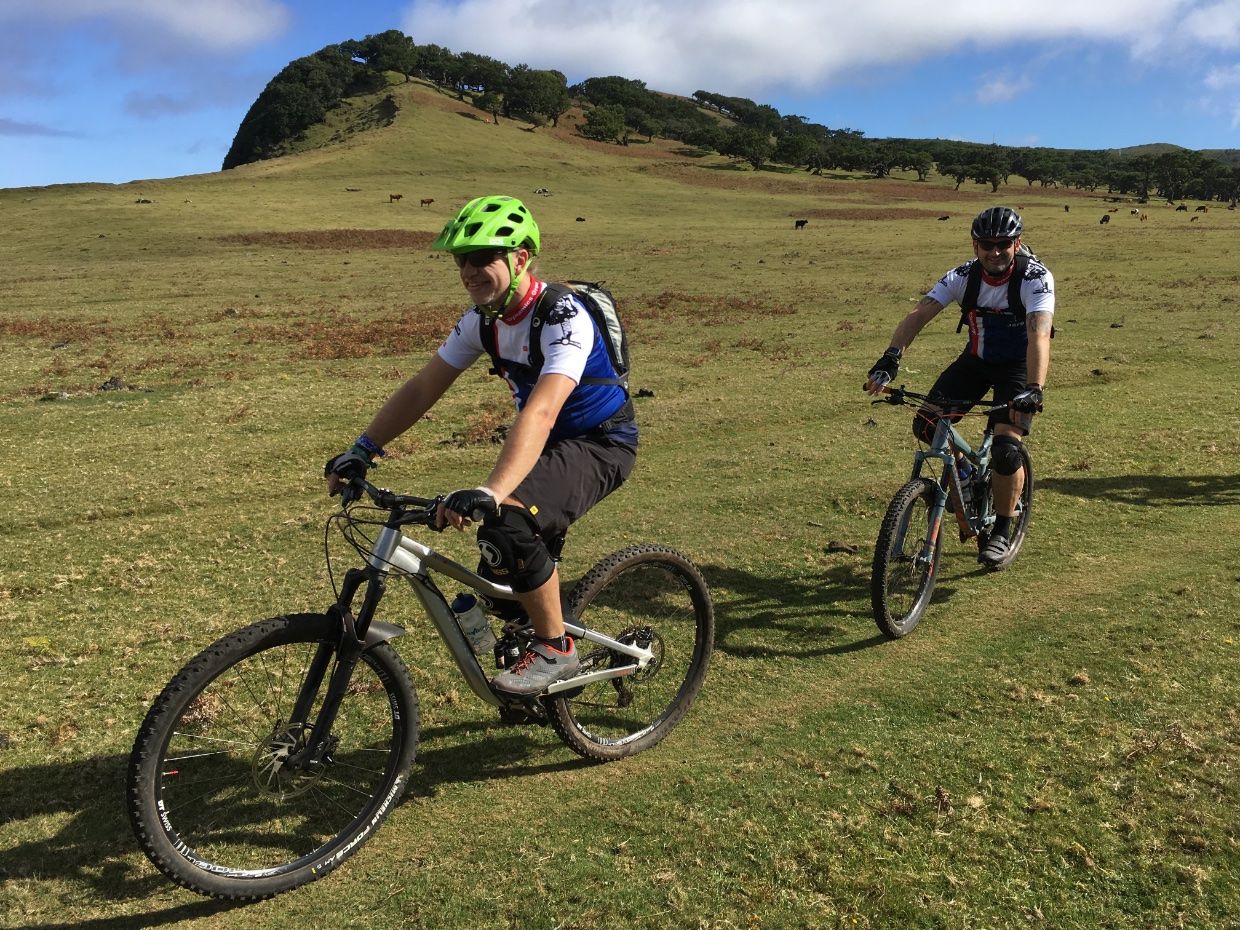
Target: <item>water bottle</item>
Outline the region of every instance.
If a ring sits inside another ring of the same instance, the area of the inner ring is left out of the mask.
[[[475,654],[480,656],[492,651],[496,640],[485,613],[474,595],[466,593],[460,593],[451,606],[457,622]]]
[[[968,459],[962,458],[957,462],[957,472],[961,499],[965,508],[969,507],[972,501],[972,488],[973,480],[976,474],[976,470]]]

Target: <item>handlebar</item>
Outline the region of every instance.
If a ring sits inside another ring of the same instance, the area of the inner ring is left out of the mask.
[[[439,503],[443,500],[443,495],[433,498],[426,498],[410,495],[403,495],[375,486],[362,477],[356,476],[345,482],[341,490],[342,505],[346,508],[364,496],[369,497],[377,507],[390,512],[396,524],[422,524],[432,529],[441,530],[436,525],[436,514]]]
[[[870,402],[874,404],[907,405],[909,399],[924,404],[929,404],[948,412],[954,408],[960,409],[972,407],[977,401],[956,400],[931,396],[908,390],[903,386],[896,388],[884,384],[880,389],[881,393],[886,395]],[[1003,403],[991,406],[981,411],[976,411],[977,415],[988,415],[1009,409],[1010,403]]]

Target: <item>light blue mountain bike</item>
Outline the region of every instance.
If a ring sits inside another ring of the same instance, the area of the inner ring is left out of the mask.
[[[985,547],[996,518],[990,463],[993,432],[988,423],[978,449],[974,449],[952,423],[961,416],[987,416],[1007,409],[1006,403],[963,414],[970,402],[933,398],[901,388],[884,387],[885,397],[873,402],[904,406],[909,400],[920,402],[925,415],[933,417],[934,431],[929,448],[915,452],[912,474],[889,504],[879,531],[872,564],[871,587],[873,616],[881,632],[896,639],[908,635],[917,625],[931,600],[937,579],[943,543],[943,517],[949,511],[953,513],[963,542],[976,537],[979,551]],[[1006,557],[998,564],[985,566],[993,572],[1011,566],[1024,542],[1032,512],[1034,481],[1032,462],[1023,443],[1019,446],[1024,477]],[[967,482],[962,480],[956,462],[968,462],[974,474]]]

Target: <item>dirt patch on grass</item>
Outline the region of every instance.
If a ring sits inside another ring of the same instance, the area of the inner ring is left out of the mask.
[[[217,241],[229,244],[315,250],[355,250],[402,249],[427,250],[436,237],[432,232],[389,229],[330,229],[324,230],[290,231],[264,231],[230,234],[217,237]]]
[[[368,320],[356,320],[334,310],[326,310],[312,316],[285,320],[276,326],[265,325],[253,327],[246,336],[249,343],[276,343],[290,346],[290,357],[300,359],[336,359],[409,354],[437,345],[459,318],[461,308],[423,305],[400,310],[394,315]]]
[[[879,221],[905,219],[937,219],[944,214],[936,210],[907,207],[841,207],[839,208],[821,208],[802,211],[801,216],[812,219],[824,219],[848,221]]]

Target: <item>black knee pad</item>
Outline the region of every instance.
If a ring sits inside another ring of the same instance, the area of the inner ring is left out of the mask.
[[[510,586],[516,593],[526,593],[540,587],[552,576],[554,565],[533,518],[522,508],[502,505],[499,513],[486,516],[478,532],[477,543],[481,553],[480,574],[497,583]]]
[[[1016,474],[1023,466],[1023,458],[1021,454],[1021,442],[1013,437],[1006,435],[1001,435],[994,438],[991,454],[991,467],[994,472],[1000,475],[1008,476]]]

